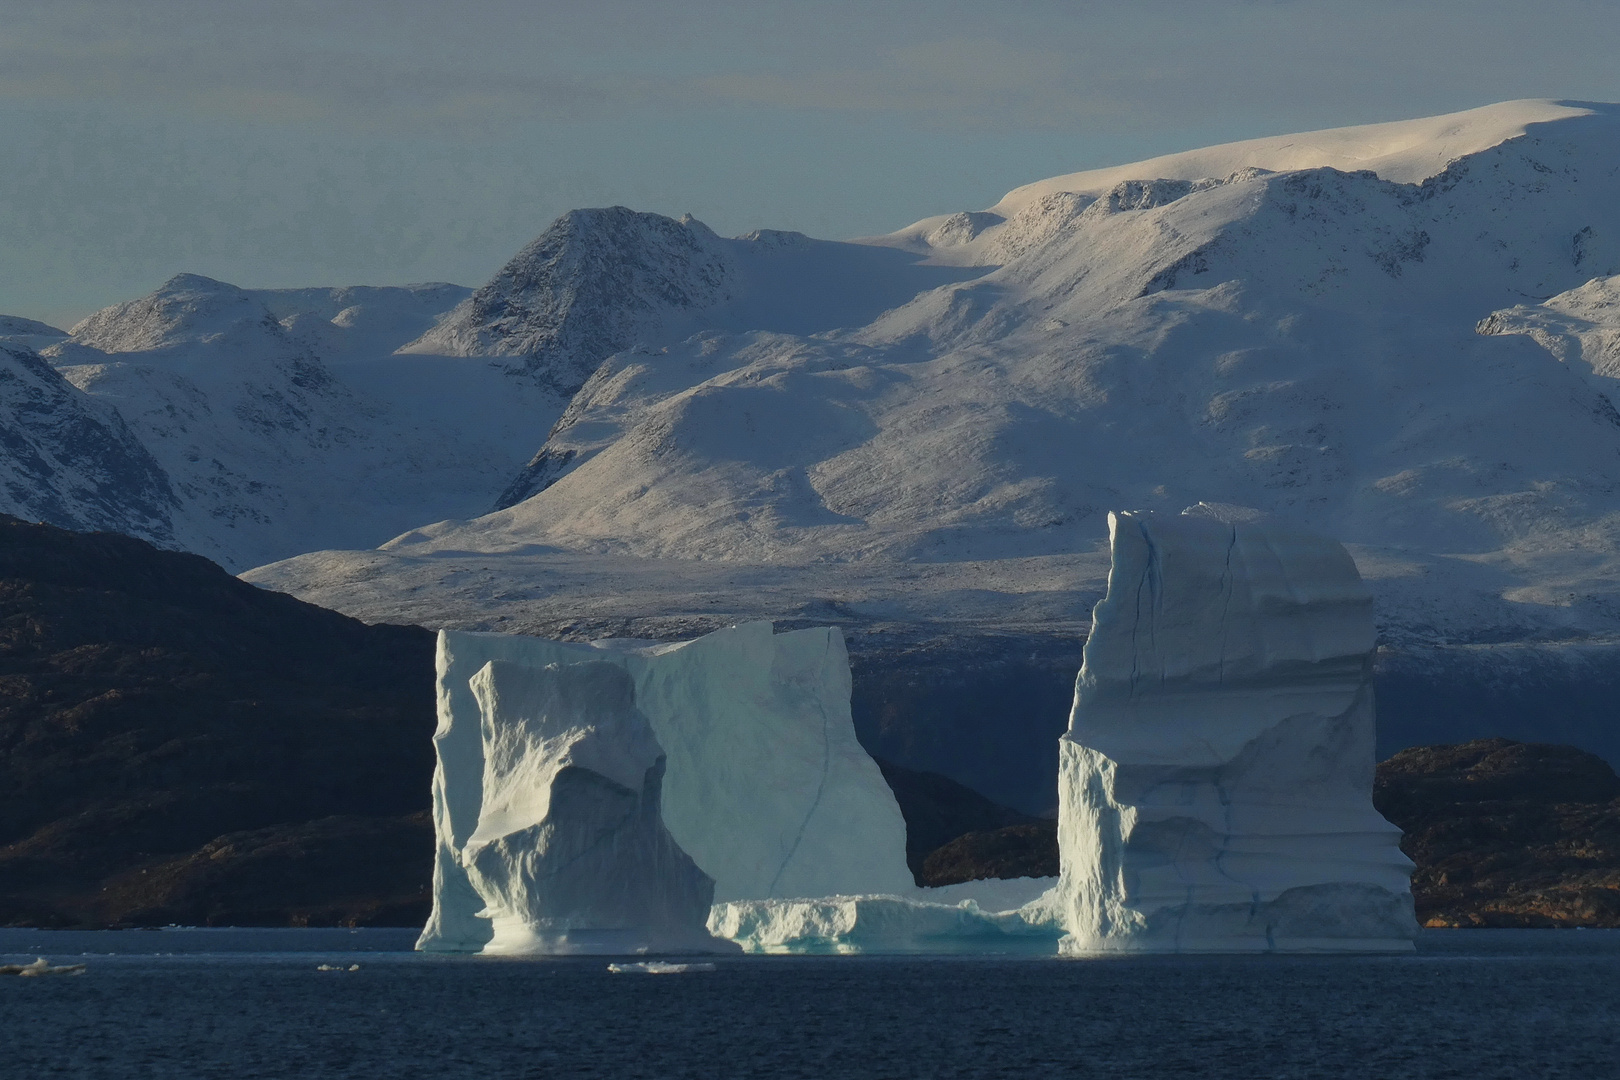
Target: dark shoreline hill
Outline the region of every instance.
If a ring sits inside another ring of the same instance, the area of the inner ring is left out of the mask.
[[[375,626],[242,582],[202,557],[162,550],[116,533],[73,533],[0,515],[0,925],[63,926],[418,923],[427,914],[432,845],[428,781],[433,767],[433,634],[419,627]]]
[[[1420,924],[1437,927],[1620,927],[1620,779],[1603,759],[1573,747],[1488,739],[1453,745],[1418,747],[1399,752],[1379,765],[1373,801],[1382,814],[1405,831],[1401,848],[1418,864],[1411,883]]]

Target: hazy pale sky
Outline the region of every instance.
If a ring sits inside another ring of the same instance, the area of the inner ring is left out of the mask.
[[[1620,16],[1612,0],[1221,0],[1105,2],[613,2],[186,0],[0,0],[0,311],[66,324],[105,304],[143,294],[182,270],[254,287],[451,280],[475,286],[565,209],[618,203],[673,215],[689,211],[726,235],[769,226],[836,238],[890,231],[927,215],[992,205],[1005,190],[1037,178],[1240,138],[1441,113],[1519,97],[1620,100]]]

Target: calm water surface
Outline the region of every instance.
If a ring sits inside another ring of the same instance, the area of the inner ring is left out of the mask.
[[[848,1078],[1097,1076],[1111,1078],[1620,1078],[1620,931],[1427,931],[1416,955],[1397,957],[1171,957],[1073,961],[1027,958],[750,957],[719,960],[713,973],[610,975],[605,960],[434,958],[408,952],[415,932],[382,930],[184,930],[88,933],[0,930],[0,962],[46,958],[89,965],[82,977],[0,978],[0,1077],[693,1077]]]

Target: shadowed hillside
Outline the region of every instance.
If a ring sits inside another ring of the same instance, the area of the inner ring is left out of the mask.
[[[427,786],[432,767],[432,634],[417,627],[373,626],[243,583],[201,557],[164,551],[115,533],[78,534],[0,516],[0,925],[90,925],[417,921],[426,915],[431,846]]]

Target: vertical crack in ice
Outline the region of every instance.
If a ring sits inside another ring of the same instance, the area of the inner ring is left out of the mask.
[[[1148,587],[1154,573],[1157,552],[1151,536],[1145,526],[1139,522],[1137,528],[1147,550],[1147,557],[1136,587],[1135,608],[1131,632],[1131,653],[1130,698],[1135,700],[1140,676],[1140,656],[1138,640],[1143,618],[1143,590]],[[1154,642],[1153,629],[1150,625],[1150,647]]]
[[[1183,925],[1193,905],[1195,887],[1194,883],[1187,883],[1186,888],[1186,896],[1177,917],[1176,926],[1173,940],[1175,952],[1181,952],[1183,947]]]
[[[814,699],[822,720],[823,766],[816,793],[797,834],[789,848],[771,883],[769,895],[775,898],[780,879],[793,859],[823,796],[830,771],[831,748],[830,743],[830,723],[822,696],[818,693]],[[827,635],[827,645],[822,664],[824,669],[831,650],[831,631]]]
[[[1221,588],[1223,599],[1220,633],[1220,649],[1217,676],[1217,685],[1224,686],[1224,673],[1228,636],[1228,618],[1234,586],[1232,575],[1232,559],[1237,540],[1236,524],[1230,526],[1230,533],[1221,580]]]
[[[1180,818],[1182,822],[1182,832],[1177,841],[1174,860],[1177,876],[1182,879],[1186,887],[1185,900],[1177,915],[1173,940],[1176,953],[1182,951],[1184,924],[1193,907],[1197,885],[1196,881],[1188,881],[1186,871],[1187,861],[1183,857],[1190,836],[1198,823],[1195,818]]]
[[[1228,854],[1234,827],[1232,817],[1233,805],[1231,795],[1221,777],[1221,769],[1216,769],[1212,776],[1212,781],[1222,808],[1223,826],[1220,849],[1217,853],[1214,862],[1215,868],[1220,875],[1239,885],[1250,884],[1233,876],[1224,866],[1224,858]]]

